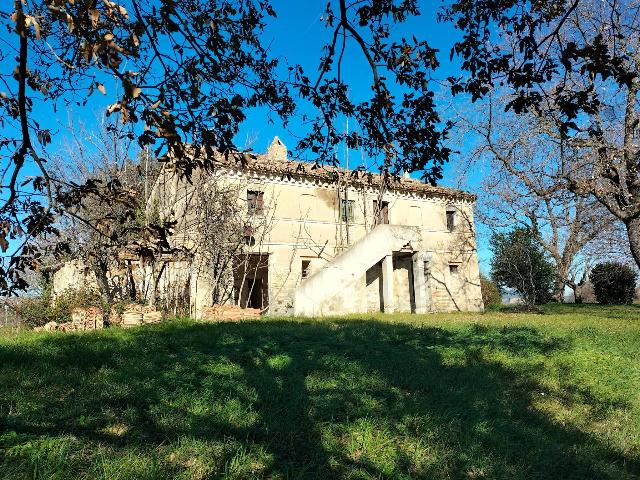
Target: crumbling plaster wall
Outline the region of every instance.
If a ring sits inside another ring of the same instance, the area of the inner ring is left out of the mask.
[[[286,315],[292,313],[294,292],[301,282],[301,264],[303,260],[311,261],[312,271],[317,271],[350,246],[374,227],[373,202],[381,197],[375,188],[348,188],[348,198],[355,201],[354,216],[348,226],[340,220],[339,197],[336,184],[303,178],[290,178],[236,170],[216,172],[225,181],[241,184],[239,203],[247,202],[243,195],[247,189],[264,191],[266,213],[273,216],[267,233],[256,231],[257,245],[250,250],[269,255],[269,314]],[[430,257],[428,284],[432,311],[467,310],[482,310],[474,232],[472,204],[466,201],[401,192],[385,192],[381,199],[390,205],[389,218],[391,224],[416,226],[420,231],[422,242],[412,246],[414,250],[428,252]],[[354,283],[349,299],[362,289],[362,312],[373,310],[379,302],[375,295],[380,283],[368,274]],[[399,310],[410,311],[408,284],[410,270],[407,264],[396,277],[394,291]],[[184,185],[174,186],[166,200],[174,211],[181,208],[190,208]],[[196,310],[207,303],[206,274],[201,274],[195,284]],[[453,203],[459,210],[457,232],[449,232],[446,227],[446,208]],[[459,265],[458,279],[450,275],[449,266],[452,262]],[[183,235],[182,243],[189,235]]]
[[[78,290],[84,288],[90,288],[97,289],[97,284],[95,276],[92,271],[79,260],[72,260],[63,264],[62,267],[55,272],[52,277],[52,300],[54,300],[66,290]]]

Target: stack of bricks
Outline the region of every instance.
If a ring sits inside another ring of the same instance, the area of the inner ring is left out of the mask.
[[[72,322],[76,326],[78,330],[87,330],[100,329],[104,327],[103,317],[103,313],[101,309],[97,307],[90,307],[88,308],[76,308],[71,312]]]
[[[41,331],[81,331],[99,329],[104,328],[103,313],[101,309],[96,307],[91,307],[87,308],[76,308],[71,312],[72,321],[63,323],[52,321],[41,327],[38,327],[34,330]],[[134,304],[130,304],[125,307],[124,312],[120,315],[113,309],[109,318],[113,325],[121,325],[124,327],[130,327],[145,324],[159,323],[162,319],[162,312],[158,311],[152,306],[147,306]]]
[[[202,314],[202,318],[205,320],[222,321],[236,321],[260,319],[261,309],[247,308],[242,308],[236,305],[214,305],[209,307],[204,307]]]
[[[82,331],[100,329],[104,328],[103,313],[101,309],[97,307],[90,307],[88,308],[75,308],[71,314],[72,321],[70,322],[58,323],[54,321],[49,322],[43,326],[35,329],[37,331],[61,331],[65,332],[76,331]]]
[[[125,310],[122,315],[122,327],[129,327],[141,325],[143,316],[142,312],[132,308],[128,308],[129,306]]]
[[[122,314],[118,310],[115,306],[112,306],[111,311],[109,317],[109,322],[110,326],[121,326],[123,322]]]
[[[126,306],[122,316],[122,325],[125,327],[130,327],[143,324],[159,323],[162,319],[162,313],[158,311],[152,306],[147,306],[135,304],[130,304]]]
[[[143,316],[142,321],[145,324],[159,323],[162,319],[162,312],[156,310],[151,307],[153,309],[143,312]]]

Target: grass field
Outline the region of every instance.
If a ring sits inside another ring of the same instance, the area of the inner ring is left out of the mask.
[[[138,329],[66,334],[3,331],[0,335],[0,478],[117,479],[187,478],[378,478],[547,479],[638,478],[640,474],[640,307],[548,306],[543,315],[498,313],[414,316],[404,315],[297,321],[273,319],[237,324],[202,324],[182,320]]]

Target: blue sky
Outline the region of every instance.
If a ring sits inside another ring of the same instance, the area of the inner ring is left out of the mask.
[[[301,64],[308,73],[316,72],[321,48],[329,39],[330,33],[321,20],[326,5],[325,1],[301,1],[273,0],[278,17],[269,26],[265,36],[273,55],[287,59],[291,63]],[[394,28],[393,33],[398,37],[414,35],[421,40],[427,40],[432,47],[440,50],[438,57],[441,65],[433,75],[438,81],[461,74],[459,62],[455,57],[450,61],[450,51],[459,34],[450,24],[437,22],[437,13],[443,2],[426,0],[421,3],[421,16],[412,18]],[[265,121],[265,112],[255,111],[249,115],[238,136],[237,143],[242,146],[248,136],[254,138],[255,142],[251,148],[262,153],[277,134],[290,149],[296,145],[296,134],[301,131],[294,118],[286,130],[278,121],[271,124]],[[352,43],[345,54],[348,61],[343,63],[343,74],[354,90],[353,95],[370,92],[371,73],[360,52]],[[452,145],[453,149],[459,151],[445,168],[445,175],[440,185],[457,187],[459,179],[456,170],[457,162],[467,149],[469,145]],[[490,254],[487,243],[489,232],[479,224],[478,229],[478,245],[481,270],[488,274]],[[444,97],[440,111],[443,120],[456,120],[451,111],[446,109],[446,104],[453,99],[448,98],[448,91],[434,84],[433,89],[440,89]],[[477,171],[467,179],[466,187],[473,189],[478,183],[481,172]],[[351,166],[359,163],[360,153],[351,151]],[[459,96],[452,100],[458,104],[469,101],[465,96]],[[344,153],[339,159],[344,165]]]
[[[272,54],[282,60],[283,70],[286,62],[290,64],[301,64],[312,78],[316,71],[322,46],[327,43],[330,33],[321,19],[326,5],[326,0],[297,1],[289,0],[271,0],[279,17],[270,20],[264,39]],[[393,27],[393,35],[398,38],[414,36],[428,41],[431,46],[440,50],[438,57],[441,64],[433,76],[441,80],[461,74],[457,59],[449,60],[450,49],[459,35],[450,24],[437,22],[437,12],[443,2],[423,0],[421,4],[422,14]],[[62,106],[55,113],[43,105],[36,114],[40,123],[54,131],[53,147],[63,153],[64,145],[68,138],[65,133],[71,117],[76,123],[83,123],[86,128],[91,128],[107,106],[113,101],[112,93],[115,83],[104,81],[109,95],[103,96],[95,91],[86,107],[73,106],[69,108]],[[265,150],[276,134],[291,149],[296,145],[296,136],[302,133],[299,117],[309,107],[301,107],[297,117],[293,118],[285,129],[277,118],[270,124],[266,110],[257,109],[250,111],[237,138],[237,144],[242,147],[249,136],[255,140],[251,147],[260,153]],[[343,76],[352,87],[351,94],[355,101],[370,93],[371,73],[356,45],[350,44],[347,49],[343,66]],[[482,270],[487,272],[490,255],[486,244],[487,233],[481,226],[478,232],[480,262]],[[445,177],[440,183],[447,186],[458,186],[458,179],[455,170],[457,159],[455,154],[445,169]],[[2,31],[0,39],[15,44],[15,35]],[[360,152],[351,152],[351,167],[360,163]],[[440,111],[442,118],[456,120],[444,106]],[[475,178],[472,176],[467,186],[473,188],[479,181],[477,172]],[[465,145],[451,145],[456,150],[460,150],[464,156]],[[458,96],[454,101],[459,104],[468,100]],[[2,64],[0,68],[12,70],[14,66]],[[443,106],[450,101],[445,95]],[[342,122],[341,128],[346,128],[346,121]],[[344,163],[344,153],[339,158]],[[355,128],[352,120],[350,128]]]
[[[310,76],[317,71],[319,55],[322,47],[329,39],[331,33],[321,20],[327,2],[321,0],[297,2],[288,0],[274,0],[273,3],[278,16],[275,20],[270,22],[265,38],[274,56],[287,60],[293,64],[301,64]],[[434,75],[441,79],[460,73],[457,61],[449,62],[449,52],[458,33],[448,24],[438,23],[435,18],[441,2],[422,1],[422,14],[394,27],[393,33],[398,37],[414,35],[420,39],[426,39],[432,47],[441,49],[439,57],[442,65]],[[369,94],[371,84],[371,72],[358,48],[352,42],[348,45],[342,69],[343,76],[352,87],[352,96],[357,99],[361,93]],[[242,141],[249,134],[259,135],[254,148],[259,151],[267,147],[274,135],[278,134],[289,147],[295,145],[295,137],[278,125],[266,125],[259,112],[255,112],[244,125],[238,140]],[[297,133],[296,126],[292,125],[293,134]]]

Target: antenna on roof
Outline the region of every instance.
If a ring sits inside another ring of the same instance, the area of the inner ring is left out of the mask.
[[[348,144],[349,126],[349,118],[347,115],[346,123],[346,127],[345,148],[345,153],[346,169],[349,170],[349,148]]]
[[[365,158],[364,151],[361,139],[360,141],[360,146],[361,162],[361,166],[363,170],[366,170],[367,168],[365,164]],[[360,139],[360,134],[359,137]]]
[[[349,127],[349,118],[347,115],[346,122],[346,135],[344,140],[345,144],[345,161],[346,165],[345,182],[345,222],[346,238],[347,246],[351,245],[350,244],[349,217],[350,213],[349,208],[349,197],[348,193],[349,183],[349,147],[348,143]]]

